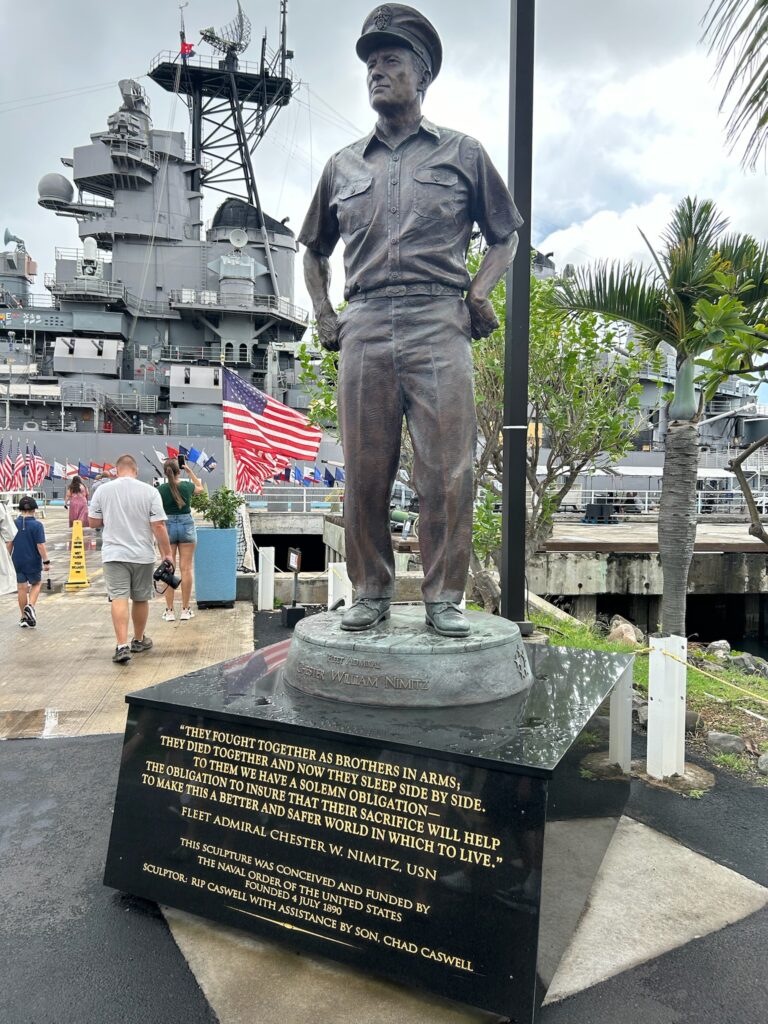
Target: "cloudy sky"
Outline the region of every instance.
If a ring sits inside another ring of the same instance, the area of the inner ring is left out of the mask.
[[[645,258],[638,225],[652,238],[658,237],[673,204],[686,193],[715,198],[736,229],[768,236],[765,167],[752,176],[740,170],[738,155],[728,156],[724,139],[724,117],[718,113],[720,86],[713,80],[714,61],[699,40],[706,0],[537,0],[533,242],[561,265],[599,258]],[[153,55],[163,49],[178,49],[178,0],[67,0],[34,0],[28,4],[2,4],[0,31],[7,42],[0,67],[0,128],[4,145],[0,170],[1,225],[24,238],[43,270],[53,270],[53,248],[78,244],[74,224],[36,207],[36,182],[47,171],[65,171],[58,160],[106,125],[106,117],[119,106],[118,78],[135,77],[148,89],[155,127],[186,130],[188,111],[144,75]],[[332,152],[368,131],[373,119],[366,98],[363,67],[353,49],[371,0],[289,0],[289,47],[294,50],[293,72],[300,84],[293,103],[283,112],[254,156],[264,209],[298,229],[324,161]],[[427,95],[425,113],[431,120],[478,136],[502,170],[506,168],[509,6],[505,0],[422,0],[420,8],[437,26],[444,43],[444,68]],[[236,8],[226,0],[190,0],[184,11],[188,39],[197,42],[200,28],[229,20]],[[253,24],[254,41],[246,57],[257,60],[264,27],[273,46],[277,43],[279,0],[243,0]],[[215,211],[215,195],[205,205],[206,220]],[[301,287],[296,300],[307,302]],[[340,298],[338,275],[333,292]]]

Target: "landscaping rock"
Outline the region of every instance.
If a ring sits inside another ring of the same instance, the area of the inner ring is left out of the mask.
[[[723,753],[740,754],[744,752],[745,748],[744,740],[739,736],[728,733],[720,733],[709,731],[706,738],[708,749],[717,753]]]
[[[742,674],[749,675],[761,675],[762,673],[755,658],[749,654],[741,654],[739,655],[731,655],[727,656],[726,661],[727,667]]]
[[[643,631],[623,617],[617,614],[611,617],[610,622],[610,630],[612,631],[619,625],[625,625],[630,626],[634,633],[635,639],[638,643],[642,643],[644,639],[644,635]]]
[[[590,630],[595,637],[606,637],[610,631],[610,626],[604,620],[596,619],[591,625]]]
[[[754,661],[757,669],[757,673],[764,678],[768,678],[768,662],[764,659],[757,657],[753,657],[753,661]]]
[[[647,725],[649,712],[648,704],[637,708],[637,718],[638,724],[644,727],[648,726]]]
[[[768,752],[760,756],[757,763],[757,770],[762,774],[768,776]]]
[[[704,721],[698,713],[694,711],[686,711],[685,720],[685,729],[686,733],[699,733],[703,731],[704,727]]]
[[[607,638],[608,642],[623,643],[638,647],[639,643],[637,639],[635,629],[630,623],[624,622],[613,626]]]
[[[731,647],[728,641],[724,640],[719,640],[711,643],[707,646],[705,653],[708,655],[712,655],[720,659],[724,659],[731,653]]]
[[[722,662],[717,662],[707,658],[689,654],[688,660],[689,664],[704,671],[717,675],[724,673],[727,668],[726,664]]]
[[[637,708],[647,705],[648,701],[644,694],[636,689],[633,688],[632,693],[632,704],[633,710],[637,710]]]

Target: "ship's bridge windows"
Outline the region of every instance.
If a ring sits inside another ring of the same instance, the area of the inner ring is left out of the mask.
[[[233,362],[233,356],[234,352],[233,345],[230,341],[225,344],[225,361],[229,362]]]
[[[244,363],[248,361],[248,350],[247,345],[244,343],[239,345],[239,362]]]

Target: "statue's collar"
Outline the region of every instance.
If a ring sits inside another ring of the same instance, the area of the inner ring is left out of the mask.
[[[438,142],[440,138],[440,131],[438,127],[423,116],[416,132],[425,132],[430,135]],[[363,153],[365,154],[371,144],[375,141],[383,142],[377,134],[375,126],[372,131],[363,139]]]

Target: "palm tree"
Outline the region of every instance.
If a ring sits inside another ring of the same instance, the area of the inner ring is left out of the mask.
[[[711,338],[696,333],[694,304],[702,297],[715,302],[726,286],[739,296],[745,307],[745,316],[758,318],[768,293],[768,249],[747,235],[726,235],[727,220],[721,217],[712,201],[687,197],[677,205],[657,252],[643,235],[653,260],[652,266],[601,262],[591,267],[579,268],[574,276],[557,282],[554,301],[562,314],[598,313],[607,321],[628,324],[642,343],[653,349],[665,342],[676,351],[676,379],[668,413],[662,497],[659,511],[658,538],[664,581],[662,601],[662,629],[684,637],[687,584],[696,531],[696,488],[698,461],[698,424],[704,404],[695,391],[696,359],[711,346]]]
[[[704,19],[705,38],[718,56],[717,72],[727,76],[721,109],[732,102],[732,107],[727,126],[729,140],[734,145],[742,138],[747,137],[743,163],[752,170],[760,156],[768,147],[768,3],[764,0],[711,0]]]

